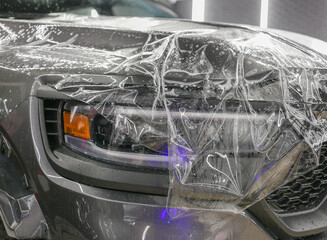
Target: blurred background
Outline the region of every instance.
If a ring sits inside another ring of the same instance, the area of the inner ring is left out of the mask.
[[[181,18],[186,18],[201,21],[213,21],[235,23],[254,25],[258,26],[285,30],[303,34],[327,41],[327,0],[159,0],[169,5]]]
[[[290,31],[306,35],[327,41],[327,0],[0,0],[0,16],[14,18],[36,18],[43,14],[59,12],[67,12],[95,17],[100,15],[113,16],[131,16],[154,17],[175,17],[191,19],[197,21],[209,21],[235,23],[259,26],[263,28],[272,28]]]

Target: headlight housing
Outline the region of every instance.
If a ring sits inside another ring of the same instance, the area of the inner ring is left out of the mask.
[[[165,138],[165,142],[157,143],[150,139],[146,139],[146,136],[143,136],[143,143],[147,142],[148,144],[141,145],[138,140],[133,140],[124,130],[120,128],[121,124],[122,112],[134,117],[134,121],[129,121],[132,123],[136,122],[137,115],[131,115],[134,111],[125,107],[115,108],[115,110],[109,109],[103,111],[113,112],[114,116],[113,118],[114,122],[111,122],[96,111],[95,109],[88,105],[76,102],[66,102],[63,107],[64,142],[66,146],[84,155],[101,161],[110,162],[115,164],[130,165],[135,167],[168,169],[167,136],[161,136]],[[134,125],[128,127],[133,129]]]

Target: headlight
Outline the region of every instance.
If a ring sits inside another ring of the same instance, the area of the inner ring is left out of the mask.
[[[168,169],[167,132],[157,132],[162,136],[157,136],[156,140],[152,134],[148,136],[143,131],[142,140],[130,137],[136,133],[137,123],[137,118],[141,117],[135,113],[137,111],[127,107],[116,107],[113,109],[104,109],[107,113],[111,112],[112,121],[110,121],[90,106],[80,103],[72,102],[68,102],[64,105],[62,115],[63,119],[64,133],[64,142],[66,146],[80,153],[92,158],[99,160],[118,164],[129,165],[140,167],[161,168]],[[167,130],[166,123],[162,123],[161,127]],[[129,122],[121,122],[126,120],[128,115]]]

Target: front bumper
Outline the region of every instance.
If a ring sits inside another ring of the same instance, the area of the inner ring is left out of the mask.
[[[239,239],[243,240],[250,239],[274,239],[247,211],[240,214],[210,210],[206,211],[200,211],[190,210],[188,214],[181,218],[171,219],[166,210],[166,197],[98,188],[78,183],[61,176],[53,169],[48,160],[43,146],[38,115],[38,106],[39,100],[35,97],[30,97],[20,105],[1,122],[1,127],[6,137],[10,142],[21,164],[26,168],[31,187],[39,203],[53,239],[166,239]]]

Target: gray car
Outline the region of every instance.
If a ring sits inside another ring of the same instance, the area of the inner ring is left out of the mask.
[[[273,30],[266,32],[252,27],[213,23],[201,23],[178,19],[161,19],[177,16],[163,5],[147,1],[106,1],[13,1],[1,0],[0,8],[0,211],[3,227],[1,239],[171,239],[258,239],[291,239],[316,235],[327,230],[327,206],[325,201],[327,192],[327,147],[323,136],[317,151],[313,151],[308,142],[315,138],[306,136],[315,131],[312,123],[308,130],[286,113],[284,119],[291,119],[261,141],[276,147],[278,130],[294,132],[295,138],[286,139],[279,148],[288,150],[276,153],[282,160],[275,161],[278,168],[275,173],[271,164],[264,165],[262,172],[260,162],[254,168],[249,167],[257,155],[244,148],[242,171],[244,184],[249,190],[262,175],[270,181],[261,181],[258,188],[238,201],[239,194],[231,194],[230,185],[222,177],[213,181],[221,187],[213,195],[206,192],[209,179],[202,183],[203,188],[194,188],[197,194],[183,198],[183,194],[190,194],[189,190],[175,194],[172,179],[177,176],[181,183],[188,185],[169,164],[172,148],[170,131],[167,127],[167,111],[180,135],[184,137],[177,113],[191,112],[184,123],[191,135],[189,141],[199,135],[192,132],[195,128],[191,123],[203,118],[212,119],[207,129],[218,123],[206,113],[212,113],[207,102],[217,105],[223,84],[230,79],[227,70],[234,67],[233,55],[220,54],[223,49],[229,49],[242,35],[248,41],[261,36],[281,44],[291,55],[296,48],[312,61],[300,69],[313,70],[308,78],[316,82],[317,70],[322,81],[319,90],[319,104],[307,97],[317,121],[323,122],[327,95],[324,85],[327,72],[324,42],[301,35]],[[262,57],[250,52],[254,60],[245,62],[248,74],[244,74],[258,94],[251,96],[251,106],[268,112],[271,106],[280,113],[286,105],[278,105],[277,87],[280,77]],[[165,77],[166,88],[159,88],[160,79],[154,83],[150,69],[154,62],[161,69],[172,70]],[[129,12],[136,7],[139,14],[158,18],[113,17],[105,16]],[[154,101],[168,103],[156,109],[156,114],[148,121]],[[233,102],[223,110],[232,116],[240,106]],[[210,69],[210,81],[216,83],[208,90],[202,80]],[[222,208],[207,202],[210,195],[215,201],[232,203]],[[177,43],[183,59],[170,55]],[[302,143],[299,158],[291,158],[292,151]],[[167,195],[179,198],[177,204],[167,205]],[[299,113],[303,98],[296,99],[293,108]],[[199,166],[194,164],[194,184],[200,174]],[[195,67],[193,74],[185,75],[185,65]],[[186,210],[186,214],[175,217],[174,213]],[[268,87],[271,95],[259,91]],[[173,64],[167,64],[167,56],[171,56]],[[157,95],[162,89],[166,91],[164,97]],[[228,132],[222,137],[228,139],[232,132]],[[215,166],[224,172],[225,165]],[[269,79],[264,84],[257,79]],[[299,59],[293,57],[294,67]],[[281,68],[289,68],[284,61]],[[287,164],[280,169],[279,162]],[[324,128],[316,131],[324,133]],[[184,87],[186,81],[192,82]]]

